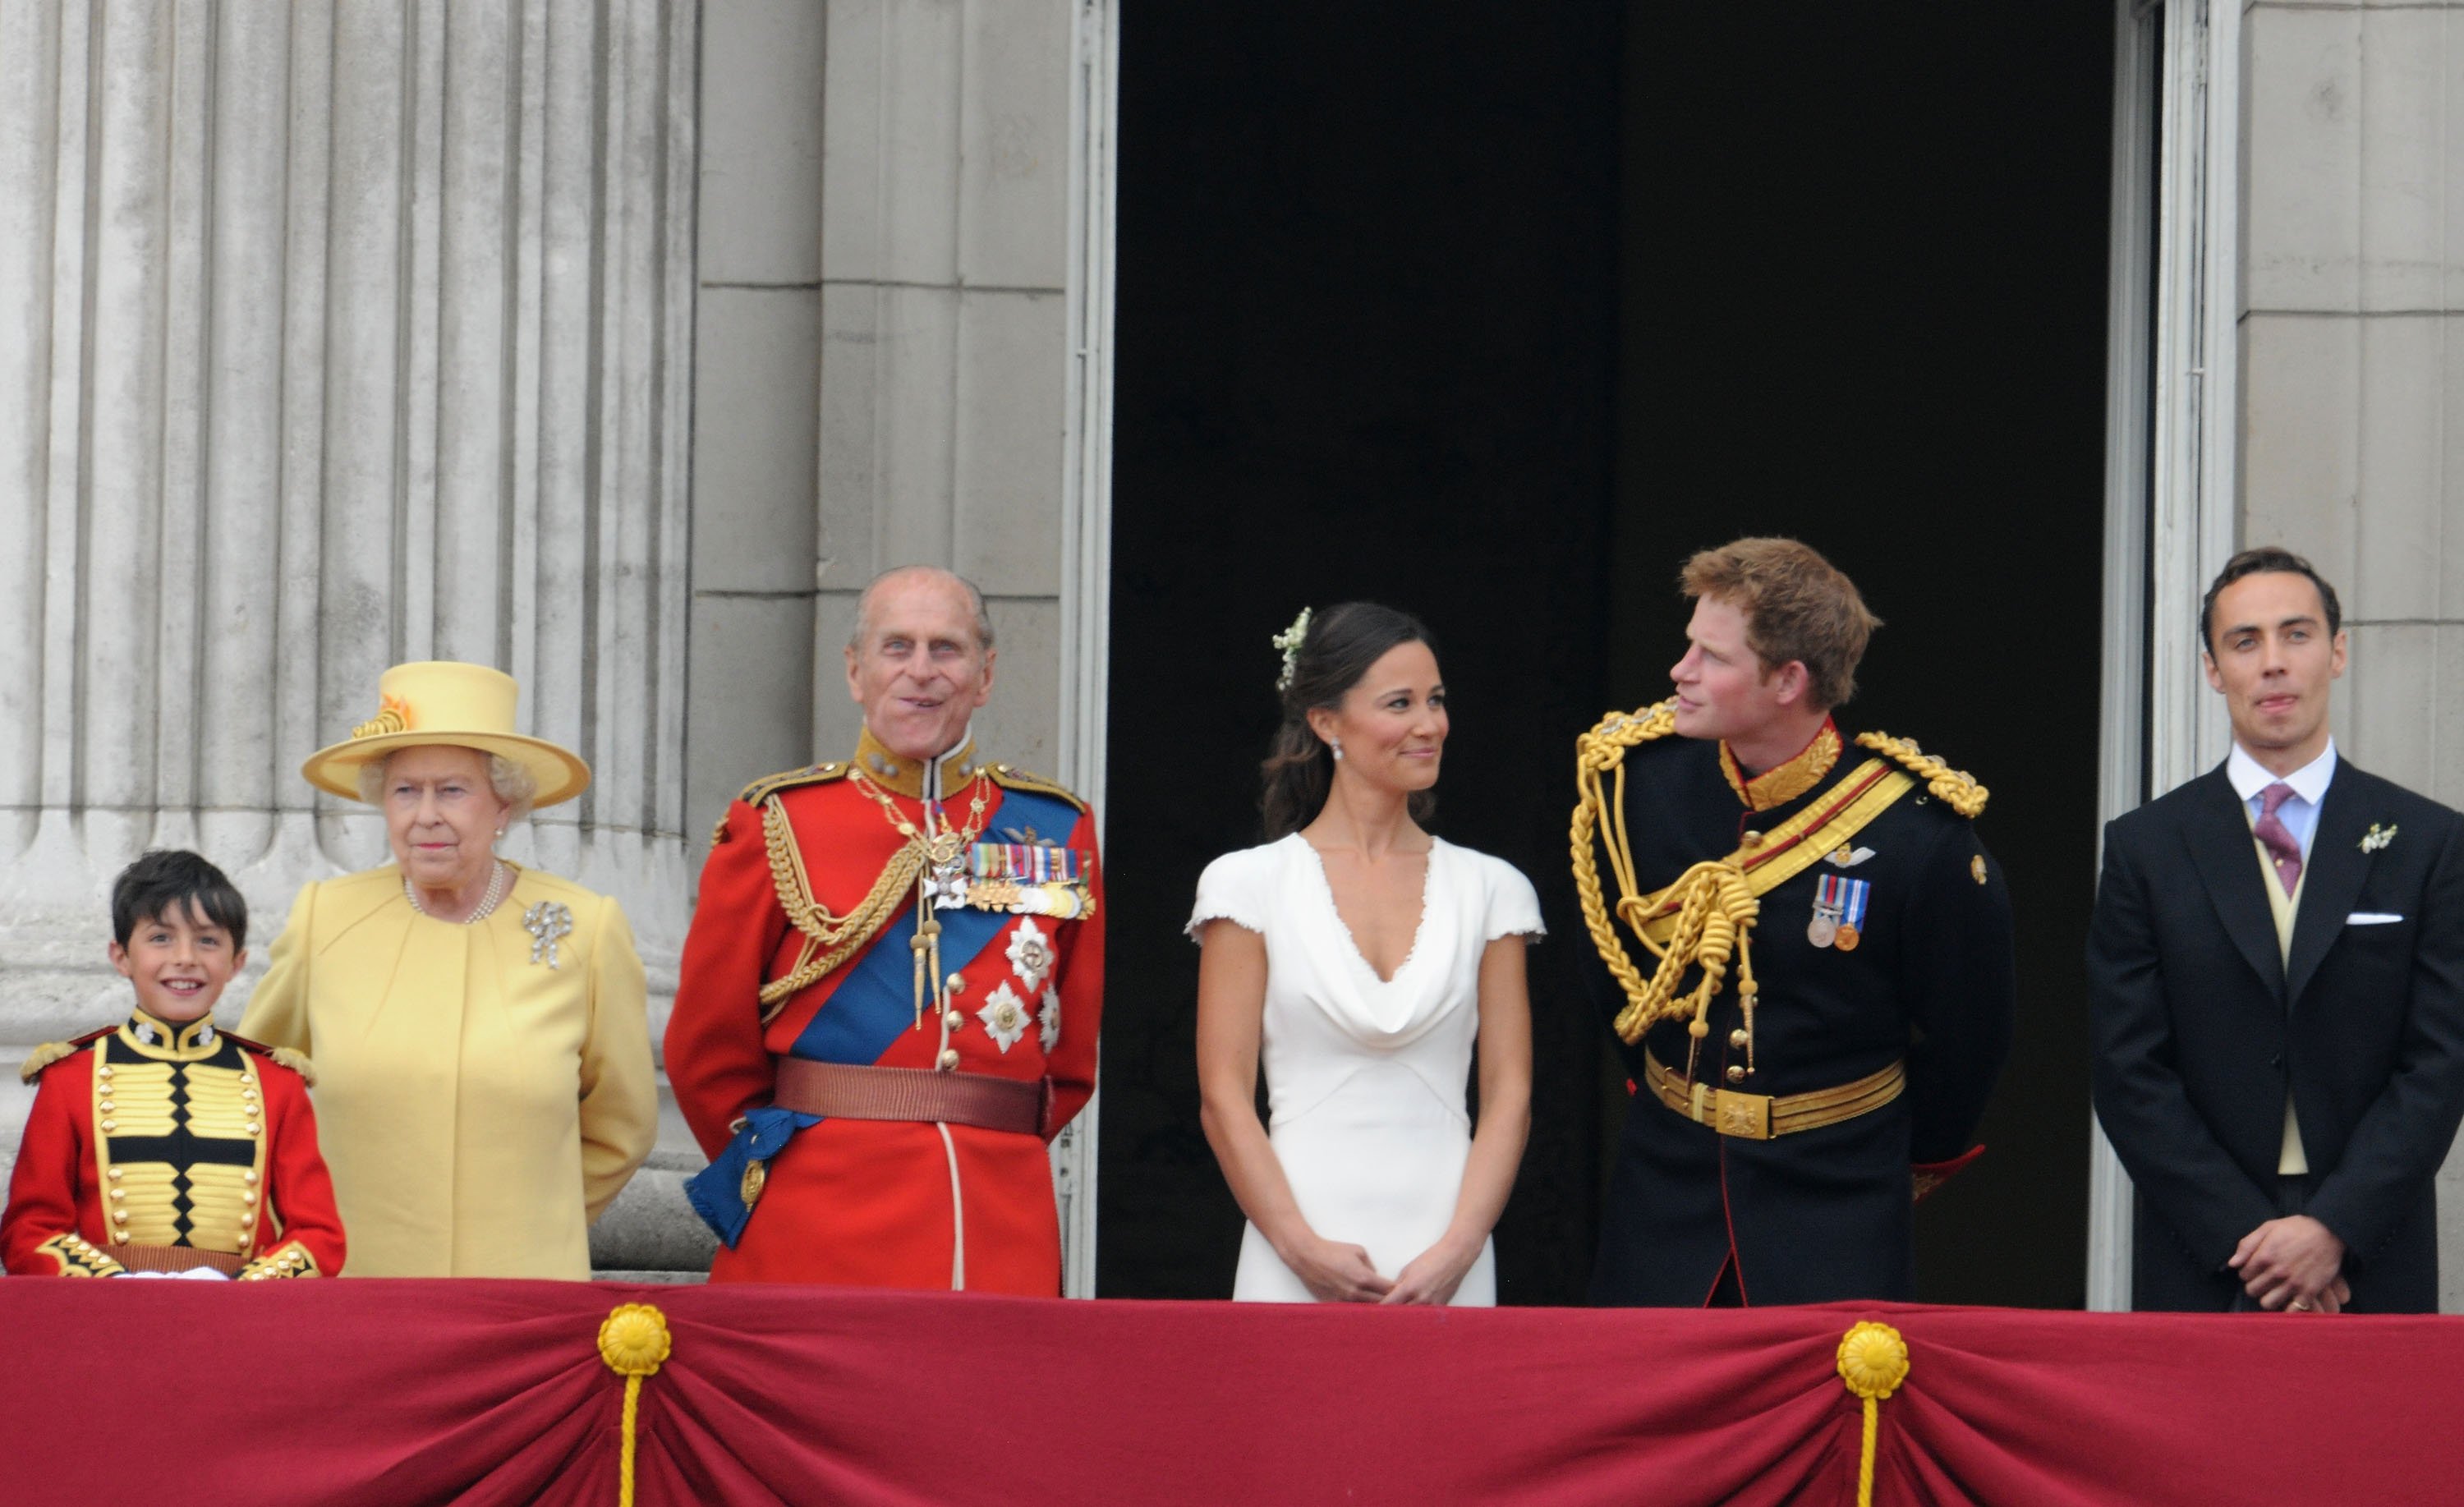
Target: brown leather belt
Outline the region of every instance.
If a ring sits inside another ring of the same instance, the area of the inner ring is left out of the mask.
[[[946,1123],[1042,1136],[1052,1099],[1050,1080],[1019,1081],[976,1074],[828,1063],[792,1057],[777,1057],[774,1105],[799,1112],[846,1119]]]
[[[102,1249],[126,1270],[173,1273],[206,1266],[234,1277],[245,1267],[247,1258],[240,1255],[187,1247],[114,1243]]]
[[[1654,1095],[1670,1109],[1729,1137],[1763,1140],[1839,1123],[1878,1109],[1899,1098],[1906,1085],[1904,1063],[1897,1060],[1877,1072],[1835,1088],[1776,1097],[1691,1083],[1646,1052],[1645,1079]]]

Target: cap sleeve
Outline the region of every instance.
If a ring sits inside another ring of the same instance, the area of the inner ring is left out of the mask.
[[[1192,915],[1184,929],[1193,941],[1199,940],[1200,929],[1212,920],[1228,920],[1263,935],[1265,929],[1267,877],[1264,861],[1268,849],[1250,849],[1224,855],[1212,862],[1200,876]]]
[[[1490,856],[1485,865],[1488,871],[1487,910],[1485,928],[1485,941],[1492,941],[1516,934],[1539,941],[1547,934],[1541,916],[1535,889],[1527,877],[1507,862]]]

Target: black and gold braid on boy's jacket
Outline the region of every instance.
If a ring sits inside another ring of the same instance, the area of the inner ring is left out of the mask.
[[[1923,782],[1930,795],[1964,817],[1974,819],[1986,805],[1987,789],[1907,740],[1869,732],[1855,741],[1873,754],[1814,804],[1767,832],[1752,832],[1730,855],[1696,863],[1660,889],[1641,891],[1624,819],[1627,751],[1676,732],[1673,700],[1630,712],[1612,713],[1576,739],[1578,800],[1572,817],[1570,848],[1575,886],[1588,934],[1627,1001],[1614,1022],[1620,1038],[1633,1045],[1660,1021],[1684,1018],[1694,1045],[1708,1034],[1708,1011],[1734,963],[1739,1002],[1750,1040],[1757,991],[1751,967],[1750,941],[1762,895],[1811,866]],[[1614,914],[1658,961],[1650,976],[1643,975],[1612,924],[1598,871],[1603,860],[1618,889]],[[1683,982],[1696,969],[1701,974],[1690,990]]]

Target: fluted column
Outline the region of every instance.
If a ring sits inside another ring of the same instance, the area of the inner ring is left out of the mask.
[[[372,713],[378,672],[397,661],[439,656],[495,664],[522,681],[524,729],[582,751],[597,775],[591,791],[508,840],[507,853],[620,897],[632,918],[663,1013],[684,928],[688,885],[682,775],[696,10],[691,0],[407,0],[401,4],[0,0],[0,1051],[100,1023],[121,1002],[103,960],[110,877],[145,846],[194,845],[234,875],[255,912],[258,963],[300,882],[384,860],[381,824],[354,804],[317,797],[296,773],[302,756]],[[0,1097],[0,1147],[12,1143],[25,1096]]]

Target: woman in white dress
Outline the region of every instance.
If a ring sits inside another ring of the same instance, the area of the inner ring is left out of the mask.
[[[1237,1300],[1494,1304],[1492,1230],[1507,1198],[1528,1135],[1531,1048],[1523,946],[1543,932],[1532,885],[1505,862],[1439,841],[1424,830],[1448,727],[1444,689],[1426,631],[1410,616],[1372,603],[1344,603],[1285,634],[1284,721],[1265,768],[1267,844],[1221,857],[1204,871],[1189,930],[1202,947],[1197,1039],[1204,1130],[1247,1221],[1233,1293]],[[1475,1132],[1464,1104],[1477,1038],[1480,1119]],[[1262,1058],[1271,1107],[1263,1126],[1254,1104]]]

